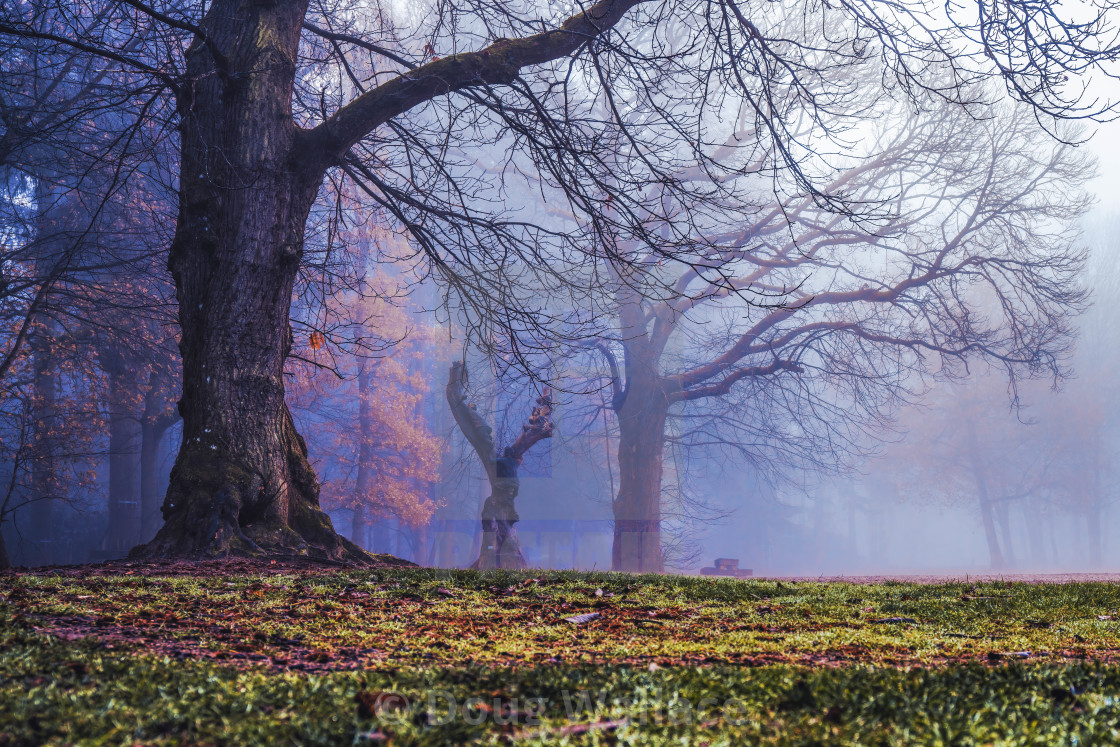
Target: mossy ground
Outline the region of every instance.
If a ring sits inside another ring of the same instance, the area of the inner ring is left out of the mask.
[[[1120,741],[1120,586],[1106,583],[1044,584],[979,583],[859,585],[542,572],[506,573],[394,568],[368,571],[163,575],[36,574],[0,578],[0,744],[310,744],[587,743],[834,744],[1098,744]],[[579,626],[563,619],[590,611],[600,616]]]

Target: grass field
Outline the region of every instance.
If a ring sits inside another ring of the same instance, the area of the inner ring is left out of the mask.
[[[367,571],[314,571],[264,567],[236,573],[213,568],[191,573],[134,570],[102,575],[75,572],[0,576],[0,744],[692,744],[1120,744],[1120,585],[1105,583],[1037,584],[1010,583],[872,584],[751,581],[557,572],[489,573],[398,568]]]

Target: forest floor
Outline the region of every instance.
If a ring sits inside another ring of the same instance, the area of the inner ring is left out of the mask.
[[[292,565],[214,564],[203,566],[123,566],[0,575],[0,746],[43,744],[681,744],[1095,744],[1120,742],[1120,585],[1106,582],[1028,583],[1003,580],[869,583],[731,579],[562,572],[482,573],[396,566],[361,571]]]

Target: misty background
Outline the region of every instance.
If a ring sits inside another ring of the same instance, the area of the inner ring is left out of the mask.
[[[1086,310],[1069,321],[1074,331],[1063,381],[1046,374],[1009,383],[1005,370],[983,359],[969,362],[949,380],[899,378],[908,395],[875,406],[858,422],[845,397],[858,397],[858,386],[842,395],[812,394],[824,425],[804,437],[805,452],[761,443],[792,432],[771,413],[753,413],[749,396],[698,411],[713,422],[737,410],[759,419],[734,431],[749,442],[728,449],[724,429],[692,430],[686,415],[671,411],[662,465],[662,547],[667,571],[695,574],[718,558],[734,558],[757,575],[1095,571],[1120,566],[1120,544],[1114,541],[1120,495],[1120,391],[1115,374],[1120,356],[1120,123],[1103,123],[1079,150],[1095,157],[1097,174],[1082,186],[1096,198],[1074,221],[1087,257],[1075,284],[1089,293]],[[552,435],[529,449],[518,471],[517,531],[525,561],[534,568],[611,569],[614,499],[620,490],[619,424],[612,406],[611,366],[621,357],[626,324],[617,324],[598,353],[592,344],[553,348],[546,341],[522,359],[462,323],[470,311],[448,312],[445,290],[408,273],[408,243],[372,218],[352,238],[363,249],[346,272],[318,276],[296,286],[288,401],[322,485],[321,499],[337,530],[363,547],[435,567],[468,567],[478,558],[483,537],[478,519],[492,484],[453,417],[445,394],[450,364],[460,360],[470,373],[469,400],[505,446],[521,432],[546,381],[553,386]],[[73,350],[31,369],[33,376],[58,376],[50,404],[28,399],[4,414],[9,459],[0,471],[11,509],[0,527],[15,565],[94,563],[125,556],[131,546],[149,540],[157,524],[145,507],[161,501],[179,445],[173,353],[138,380],[126,376],[137,365],[93,330]],[[699,360],[704,338],[727,309],[716,306],[665,359],[684,369]],[[55,445],[36,455],[19,408],[50,408]],[[505,199],[543,224],[565,217],[544,215],[531,190],[509,189]],[[168,288],[146,288],[145,322],[161,330]],[[650,277],[671,271],[655,258],[648,261]],[[38,199],[15,188],[8,201],[32,203]],[[848,441],[831,450],[822,446],[843,431]],[[311,231],[333,231],[328,215]],[[714,230],[727,215],[695,227]],[[153,333],[166,350],[172,337]],[[49,481],[40,469],[50,459]]]

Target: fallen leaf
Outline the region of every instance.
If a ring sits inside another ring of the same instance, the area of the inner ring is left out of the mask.
[[[577,625],[583,624],[601,617],[602,615],[597,612],[591,612],[564,618],[562,619],[565,621]]]

